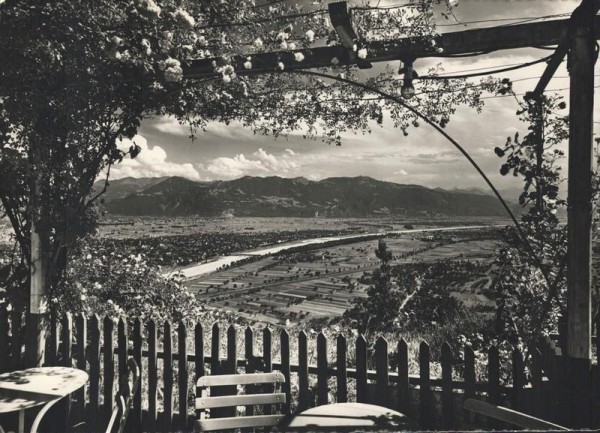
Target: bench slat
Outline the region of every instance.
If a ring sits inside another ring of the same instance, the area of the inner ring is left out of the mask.
[[[200,410],[205,409],[221,407],[261,405],[268,404],[284,404],[286,401],[286,395],[283,393],[273,393],[271,394],[251,394],[226,396],[204,397],[196,398],[196,410]]]
[[[213,419],[201,420],[196,420],[196,426],[199,431],[222,430],[227,429],[246,428],[266,426],[273,426],[279,424],[284,419],[284,415],[258,415],[254,416],[234,417]]]
[[[464,403],[464,409],[510,424],[518,426],[526,429],[539,430],[568,430],[567,428],[529,415],[506,408],[501,406],[497,406],[486,402],[474,399],[467,399]]]
[[[262,384],[263,383],[284,383],[284,376],[279,372],[273,372],[271,373],[249,374],[234,374],[224,375],[204,376],[197,380],[197,387],[223,386],[232,385]]]

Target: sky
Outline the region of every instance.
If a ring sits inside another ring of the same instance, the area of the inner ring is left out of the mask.
[[[407,137],[385,120],[382,128],[375,125],[370,135],[342,134],[342,146],[330,146],[320,141],[304,140],[300,134],[276,139],[259,135],[235,122],[228,125],[213,122],[192,142],[189,127],[180,124],[173,118],[161,117],[144,121],[135,142],[143,148],[136,160],[126,160],[112,169],[112,178],[167,176],[175,175],[203,181],[239,178],[244,175],[261,176],[303,177],[313,180],[339,176],[368,176],[381,180],[405,184],[418,184],[430,187],[455,188],[488,188],[483,181],[462,155],[440,134],[426,125],[410,129]],[[481,114],[468,107],[459,107],[446,129],[470,154],[499,189],[511,189],[520,186],[519,179],[498,175],[502,160],[494,154],[494,147],[503,145],[508,137],[518,131],[525,133],[527,125],[519,121],[516,113],[518,106],[513,97],[485,99],[485,105]],[[455,9],[456,18],[461,22],[495,19],[534,17],[570,13],[580,2],[569,0],[460,0]],[[446,73],[477,68],[494,68],[536,60],[552,53],[546,50],[530,48],[499,51],[476,57],[445,59],[420,59],[415,64],[415,69],[424,71],[440,61]],[[545,67],[544,63],[495,76],[515,80],[513,87],[518,94],[533,90]],[[505,24],[511,21],[463,24],[440,18],[439,32],[446,32]],[[548,86],[547,90],[568,88],[570,83],[564,61]],[[397,4],[403,0],[383,1],[379,4]],[[595,104],[595,115],[600,114],[599,104]],[[562,90],[563,95],[568,103],[568,91]],[[595,132],[600,132],[599,124],[595,124]],[[600,69],[597,65],[595,74],[600,75]]]

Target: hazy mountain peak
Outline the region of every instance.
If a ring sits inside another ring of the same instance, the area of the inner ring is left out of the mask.
[[[149,179],[124,179],[111,182],[107,196],[106,209],[112,213],[132,215],[161,215],[165,216],[186,215],[217,216],[230,211],[236,216],[246,216],[311,217],[316,215],[334,217],[365,217],[383,215],[438,215],[461,216],[494,216],[503,214],[503,210],[495,198],[477,191],[432,189],[416,185],[403,185],[374,179],[368,176],[344,177],[334,177],[312,182],[304,177],[284,178],[275,176],[263,177],[244,176],[230,181],[198,182],[180,177]]]

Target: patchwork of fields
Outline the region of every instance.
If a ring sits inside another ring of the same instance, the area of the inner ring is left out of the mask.
[[[200,277],[188,280],[186,286],[209,304],[226,309],[257,323],[284,324],[288,321],[292,324],[306,322],[312,319],[329,319],[340,316],[349,308],[356,297],[364,296],[369,283],[369,274],[380,265],[373,252],[378,241],[372,240],[318,249],[301,253],[288,253],[262,259]],[[410,235],[388,237],[386,241],[394,256],[393,266],[419,262],[432,263],[442,260],[467,260],[489,263],[488,273],[492,271],[491,263],[499,241],[468,233],[453,232],[451,236],[445,235],[414,237]],[[493,303],[484,294],[491,281],[491,275],[473,275],[471,283],[458,287],[448,284],[448,290],[468,305],[475,306]]]

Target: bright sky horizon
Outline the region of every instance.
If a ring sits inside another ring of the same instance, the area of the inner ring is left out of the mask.
[[[407,137],[393,127],[388,119],[384,119],[383,127],[374,124],[372,133],[364,135],[343,134],[342,147],[330,146],[319,141],[304,140],[300,133],[277,139],[259,135],[235,122],[228,125],[211,122],[205,132],[199,131],[196,141],[191,140],[188,126],[178,124],[174,118],[160,117],[144,121],[135,140],[143,152],[134,160],[126,160],[112,168],[111,178],[136,177],[180,176],[195,180],[224,180],[238,178],[245,175],[258,176],[304,177],[311,180],[340,176],[367,176],[380,180],[448,189],[477,187],[487,190],[487,186],[463,156],[439,133],[426,125],[410,129]],[[519,121],[515,111],[519,108],[514,98],[485,95],[485,105],[481,114],[468,107],[459,107],[445,130],[465,148],[500,190],[521,187],[521,180],[512,176],[501,177],[499,170],[502,160],[495,155],[493,149],[504,144],[507,137],[519,132],[524,136],[528,126]],[[580,2],[575,0],[461,0],[455,8],[456,20],[439,17],[440,33],[507,24],[529,18],[553,15],[552,19],[566,18]],[[414,65],[417,72],[426,70],[431,66],[441,62],[446,72],[466,72],[475,69],[491,69],[533,61],[549,55],[551,51],[533,48],[498,51],[481,56],[457,58],[419,59]],[[510,78],[518,95],[534,89],[545,67],[545,62],[537,65],[494,76],[501,78]],[[568,104],[569,75],[564,61],[548,86],[548,90],[559,89]],[[381,3],[399,4],[400,0],[388,0]],[[391,66],[397,68],[399,62],[390,62]],[[597,102],[595,112],[600,109]],[[600,75],[597,65],[596,74]]]

